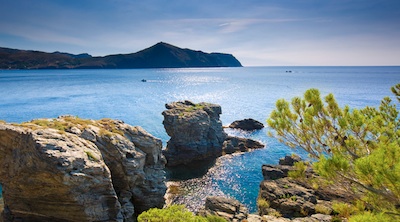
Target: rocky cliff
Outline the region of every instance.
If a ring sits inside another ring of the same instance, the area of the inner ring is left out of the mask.
[[[164,196],[166,189],[164,181],[165,174],[164,170],[165,160],[161,153],[162,142],[139,127],[134,127],[117,120],[105,119],[96,121],[90,120],[84,120],[69,116],[65,116],[54,119],[42,119],[20,124],[0,124],[0,182],[3,187],[4,208],[3,216],[5,221],[133,221],[134,215],[153,207],[162,207],[164,203]]]
[[[167,160],[167,166],[185,165],[198,160],[203,160],[209,158],[215,158],[225,154],[248,151],[250,149],[261,148],[265,146],[259,142],[249,139],[229,136],[224,132],[220,118],[222,111],[220,106],[216,104],[204,103],[205,102],[196,104],[190,101],[182,101],[166,104],[167,109],[161,114],[165,117],[163,123],[167,133],[171,137],[167,144],[166,148],[163,152]]]
[[[163,123],[167,133],[171,138],[168,142],[164,154],[168,161],[167,165],[174,166],[172,165],[187,164],[194,160],[198,160],[220,156],[222,152],[222,146],[227,136],[222,127],[222,124],[219,118],[221,111],[221,107],[215,104],[203,103],[195,104],[189,101],[185,101],[183,102],[176,102],[165,105],[167,109],[161,114],[165,117]]]

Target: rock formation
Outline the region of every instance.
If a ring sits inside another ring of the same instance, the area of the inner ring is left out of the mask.
[[[221,217],[227,220],[228,221],[242,221],[246,219],[247,219],[248,213],[248,209],[242,204],[238,201],[234,199],[222,197],[215,196],[211,196],[206,198],[205,205],[205,209],[201,210],[200,209],[199,215],[205,216],[210,215],[216,215]]]
[[[54,119],[42,119],[20,124],[0,124],[0,182],[3,187],[4,208],[3,217],[5,221],[133,221],[134,215],[153,207],[162,207],[164,203],[164,196],[166,189],[164,181],[165,174],[164,170],[165,160],[161,153],[162,142],[139,127],[134,127],[117,120],[105,119],[97,121],[89,120],[84,120],[70,116],[65,116]]]
[[[212,157],[221,156],[223,143],[227,135],[223,130],[219,116],[221,113],[221,108],[219,105],[204,103],[195,104],[189,101],[185,101],[183,102],[176,102],[165,105],[167,109],[161,114],[165,117],[163,123],[167,133],[171,138],[168,142],[164,154],[168,161],[166,164],[172,166],[182,164],[187,164],[194,160],[200,160]]]
[[[229,128],[232,128],[246,130],[250,131],[253,130],[258,130],[264,128],[264,125],[260,122],[251,118],[247,119],[235,121],[229,125]]]
[[[220,120],[221,106],[215,104],[205,103],[200,103],[196,104],[189,101],[175,102],[166,105],[167,110],[162,113],[164,117],[163,123],[167,133],[171,137],[167,144],[167,146],[163,153],[166,157],[168,166],[184,165],[196,160],[203,160],[209,158],[215,158],[220,156],[224,153],[232,153],[236,151],[245,151],[252,149],[264,147],[261,143],[249,139],[230,137],[224,131]]]
[[[265,147],[265,145],[257,141],[251,139],[245,138],[235,137],[231,136],[227,136],[223,144],[223,152],[226,154],[231,154],[237,152],[246,152],[252,149],[256,149]]]
[[[287,156],[279,161],[280,165],[262,165],[262,171],[264,179],[260,184],[259,201],[264,200],[267,206],[260,206],[260,201],[258,205],[260,216],[271,214],[279,214],[287,218],[300,217],[304,217],[303,219],[299,218],[294,220],[284,219],[280,221],[329,221],[330,216],[317,214],[316,209],[318,205],[332,212],[330,201],[334,200],[345,201],[353,198],[347,194],[347,192],[333,185],[331,185],[324,187],[313,188],[310,184],[311,179],[315,179],[319,177],[313,171],[311,167],[307,167],[305,171],[305,178],[301,179],[297,179],[288,177],[288,172],[294,170],[294,163],[302,160],[296,156]]]

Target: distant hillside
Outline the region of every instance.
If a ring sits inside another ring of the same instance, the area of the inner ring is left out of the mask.
[[[86,53],[77,55],[67,53],[57,52],[51,53],[3,48],[0,47],[0,69],[119,69],[142,68],[178,68],[201,67],[242,67],[241,63],[231,54],[217,53],[206,53],[201,51],[197,51],[189,49],[183,49],[166,43],[160,42],[150,47],[135,53],[125,54],[110,55],[102,57],[93,57]]]

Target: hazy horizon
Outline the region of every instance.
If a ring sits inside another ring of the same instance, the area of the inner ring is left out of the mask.
[[[123,0],[110,0],[106,1],[84,0],[75,2],[58,0],[48,0],[34,1],[24,0],[4,1],[0,10],[0,47],[51,52],[58,51],[76,54],[87,53],[96,56],[131,53],[147,48],[161,41],[180,47],[207,52],[219,52],[232,54],[245,66],[400,66],[400,1],[386,0],[304,0],[294,1],[286,0],[216,1],[206,0],[199,2],[175,0],[166,2],[159,0],[142,2]]]

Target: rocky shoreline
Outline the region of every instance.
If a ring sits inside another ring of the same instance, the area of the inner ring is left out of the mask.
[[[0,181],[3,187],[4,209],[1,216],[4,221],[135,221],[136,216],[142,212],[154,207],[161,208],[165,205],[180,203],[179,185],[169,181],[167,193],[165,167],[180,169],[184,169],[197,161],[201,166],[209,162],[212,167],[220,156],[266,147],[260,142],[245,138],[229,136],[225,133],[219,117],[222,112],[220,105],[205,103],[192,104],[189,100],[167,104],[164,113],[164,127],[171,138],[164,151],[161,141],[148,133],[140,127],[129,125],[121,121],[109,119],[96,120],[86,120],[71,116],[63,116],[53,119],[39,119],[20,124],[10,124],[0,121]],[[199,197],[204,204],[191,210],[201,215],[218,215],[230,221],[330,221],[333,216],[321,214],[321,207],[332,213],[331,201],[336,200],[342,201],[351,199],[346,192],[335,187],[313,188],[310,181],[318,177],[309,166],[304,172],[306,180],[298,180],[288,177],[288,172],[296,170],[294,164],[302,160],[292,156],[281,159],[279,165],[262,165],[263,180],[260,184],[258,203],[258,214],[250,214],[244,205],[223,195],[210,197],[205,195]],[[258,130],[262,124],[254,120],[247,119],[233,124],[242,130]],[[206,165],[205,172],[210,168]],[[254,127],[249,127],[250,122]]]
[[[334,185],[330,184],[323,186],[313,187],[313,181],[320,176],[314,173],[311,167],[306,167],[304,178],[295,178],[287,176],[289,172],[297,170],[293,164],[302,160],[298,157],[294,155],[281,158],[278,165],[264,165],[261,167],[260,174],[262,173],[264,180],[260,182],[260,187],[257,204],[258,209],[256,213],[251,213],[244,205],[222,193],[211,197],[206,195],[204,191],[213,184],[205,181],[208,184],[203,184],[201,188],[196,188],[197,199],[191,201],[202,201],[200,205],[188,206],[188,209],[197,214],[205,216],[209,214],[221,216],[228,221],[241,221],[258,222],[262,221],[277,222],[304,222],[331,221],[334,219],[342,220],[335,217],[335,212],[332,206],[334,202],[350,202],[355,199],[348,191]],[[166,196],[167,204],[185,204],[185,193],[187,192],[185,184],[174,182],[167,182],[168,188]],[[188,186],[204,182],[200,180],[190,180]],[[205,204],[211,201],[219,204]]]

